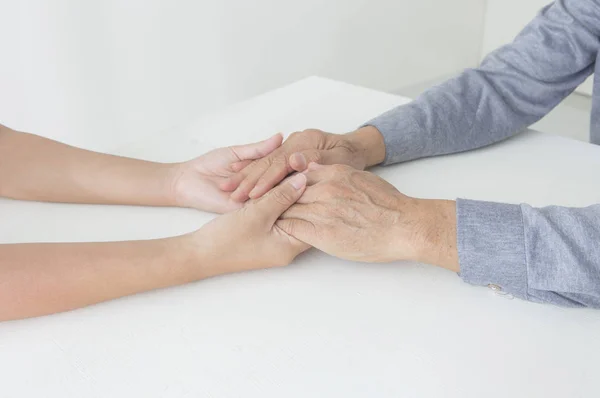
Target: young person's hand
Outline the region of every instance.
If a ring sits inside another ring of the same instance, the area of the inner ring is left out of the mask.
[[[260,199],[249,203],[239,210],[218,217],[195,232],[170,238],[140,241],[85,243],[39,243],[0,245],[0,280],[3,284],[0,293],[0,321],[44,315],[73,309],[145,291],[187,283],[222,274],[262,268],[287,265],[309,246],[290,236],[275,225],[278,218],[305,192],[306,176],[299,174],[284,182]]]
[[[287,265],[300,253],[311,247],[289,235],[275,224],[281,215],[300,198],[306,187],[306,177],[302,174],[297,174],[278,185],[260,199],[248,202],[245,206],[233,212],[218,217],[191,235],[200,256],[205,272],[203,277],[233,272]]]
[[[199,157],[183,163],[161,163],[99,153],[74,147],[36,135],[19,132],[0,125],[0,197],[24,200],[75,203],[190,207],[208,211],[222,213],[240,208],[242,203],[230,200],[230,192],[220,189],[227,179],[250,164],[255,159],[262,159],[281,146],[283,137],[279,134],[258,143],[216,149]]]
[[[189,207],[217,213],[224,213],[241,208],[243,203],[231,199],[231,192],[222,190],[221,186],[226,183],[227,179],[246,167],[255,159],[259,159],[269,155],[281,145],[282,141],[281,133],[268,139],[257,143],[215,149],[199,157],[186,162],[172,165],[172,173],[170,173],[170,184],[174,204],[181,207]]]

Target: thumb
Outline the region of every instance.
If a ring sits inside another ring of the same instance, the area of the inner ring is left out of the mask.
[[[277,220],[276,225],[280,230],[302,242],[311,246],[315,246],[317,243],[317,235],[315,232],[315,227],[311,222],[300,219],[288,218],[290,219],[281,219]]]
[[[262,215],[266,216],[270,223],[272,224],[291,206],[301,197],[306,187],[306,176],[303,174],[297,174],[286,180],[281,184],[270,191],[259,200],[255,204],[258,210]]]
[[[310,149],[301,152],[297,152],[291,155],[289,159],[289,163],[291,168],[296,171],[301,172],[305,170],[310,163],[330,164],[330,157],[325,150]]]
[[[351,159],[348,158],[348,152],[344,150],[341,148],[334,148],[325,150],[311,149],[300,152],[293,153],[290,157],[289,160],[290,167],[296,171],[301,172],[305,170],[310,163],[317,163],[322,165],[345,164],[351,164]]]

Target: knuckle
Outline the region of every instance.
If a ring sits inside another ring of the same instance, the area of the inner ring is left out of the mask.
[[[313,162],[317,163],[321,163],[323,156],[319,150],[310,150],[302,152],[302,153],[306,159],[307,162],[309,163]]]
[[[322,138],[324,134],[321,130],[315,129],[307,129],[302,132],[305,137],[309,139],[318,139]]]
[[[270,163],[269,164],[270,166],[279,167],[285,166],[287,163],[287,158],[289,158],[285,155],[278,155],[280,156],[276,156],[270,159]]]
[[[317,150],[312,150],[314,151],[309,151],[306,153],[304,153],[304,154],[306,158],[309,162],[314,162],[318,163],[321,161],[322,157],[321,152]]]
[[[238,189],[243,190],[247,190],[254,186],[253,180],[250,178],[246,178],[239,184]]]

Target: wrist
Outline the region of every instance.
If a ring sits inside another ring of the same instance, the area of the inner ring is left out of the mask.
[[[445,200],[432,200],[418,199],[419,207],[419,220],[415,225],[417,226],[415,231],[416,241],[416,260],[421,262],[439,266],[451,270],[455,272],[459,272],[459,266],[457,246],[456,223],[456,205],[455,201]]]
[[[199,256],[200,251],[194,237],[194,232],[186,234],[149,241],[161,246],[164,254],[166,270],[160,277],[164,280],[166,286],[185,284],[205,278],[200,265],[203,262]]]
[[[181,249],[187,259],[185,265],[192,280],[200,280],[220,275],[238,272],[242,269],[238,268],[236,258],[239,254],[235,251],[231,251],[232,236],[223,234],[220,227],[215,224],[216,219],[201,228],[185,235],[180,236],[181,244]]]
[[[366,166],[366,168],[377,165],[383,162],[385,158],[385,143],[382,135],[376,127],[372,126],[365,126],[347,134],[347,138],[353,146],[357,149],[358,155],[363,158]]]
[[[218,248],[214,246],[209,235],[204,228],[186,234],[170,238],[171,243],[170,250],[173,254],[173,264],[177,264],[177,268],[180,272],[182,283],[186,283],[204,279],[225,273],[221,268],[220,255],[216,252],[221,252]]]
[[[182,196],[183,196],[182,189],[182,183],[181,185],[182,178],[185,172],[185,163],[172,163],[170,164],[164,164],[164,169],[161,174],[163,175],[164,183],[163,185],[164,189],[164,195],[166,203],[166,206],[175,207],[184,207]]]

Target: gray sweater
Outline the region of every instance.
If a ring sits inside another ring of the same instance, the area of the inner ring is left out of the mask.
[[[383,134],[386,145],[386,165],[418,158],[464,151],[488,145],[513,136],[541,118],[568,95],[594,71],[600,47],[600,2],[592,0],[559,0],[543,9],[511,43],[490,54],[478,68],[467,70],[457,77],[427,91],[411,103],[391,110],[368,122]],[[517,205],[458,199],[457,204],[457,228],[460,274],[464,281],[480,285],[491,285],[519,298],[568,306],[587,306],[600,308],[600,204],[584,208],[549,207],[535,208],[525,204]],[[591,142],[600,144],[600,86],[597,70],[591,121]]]

